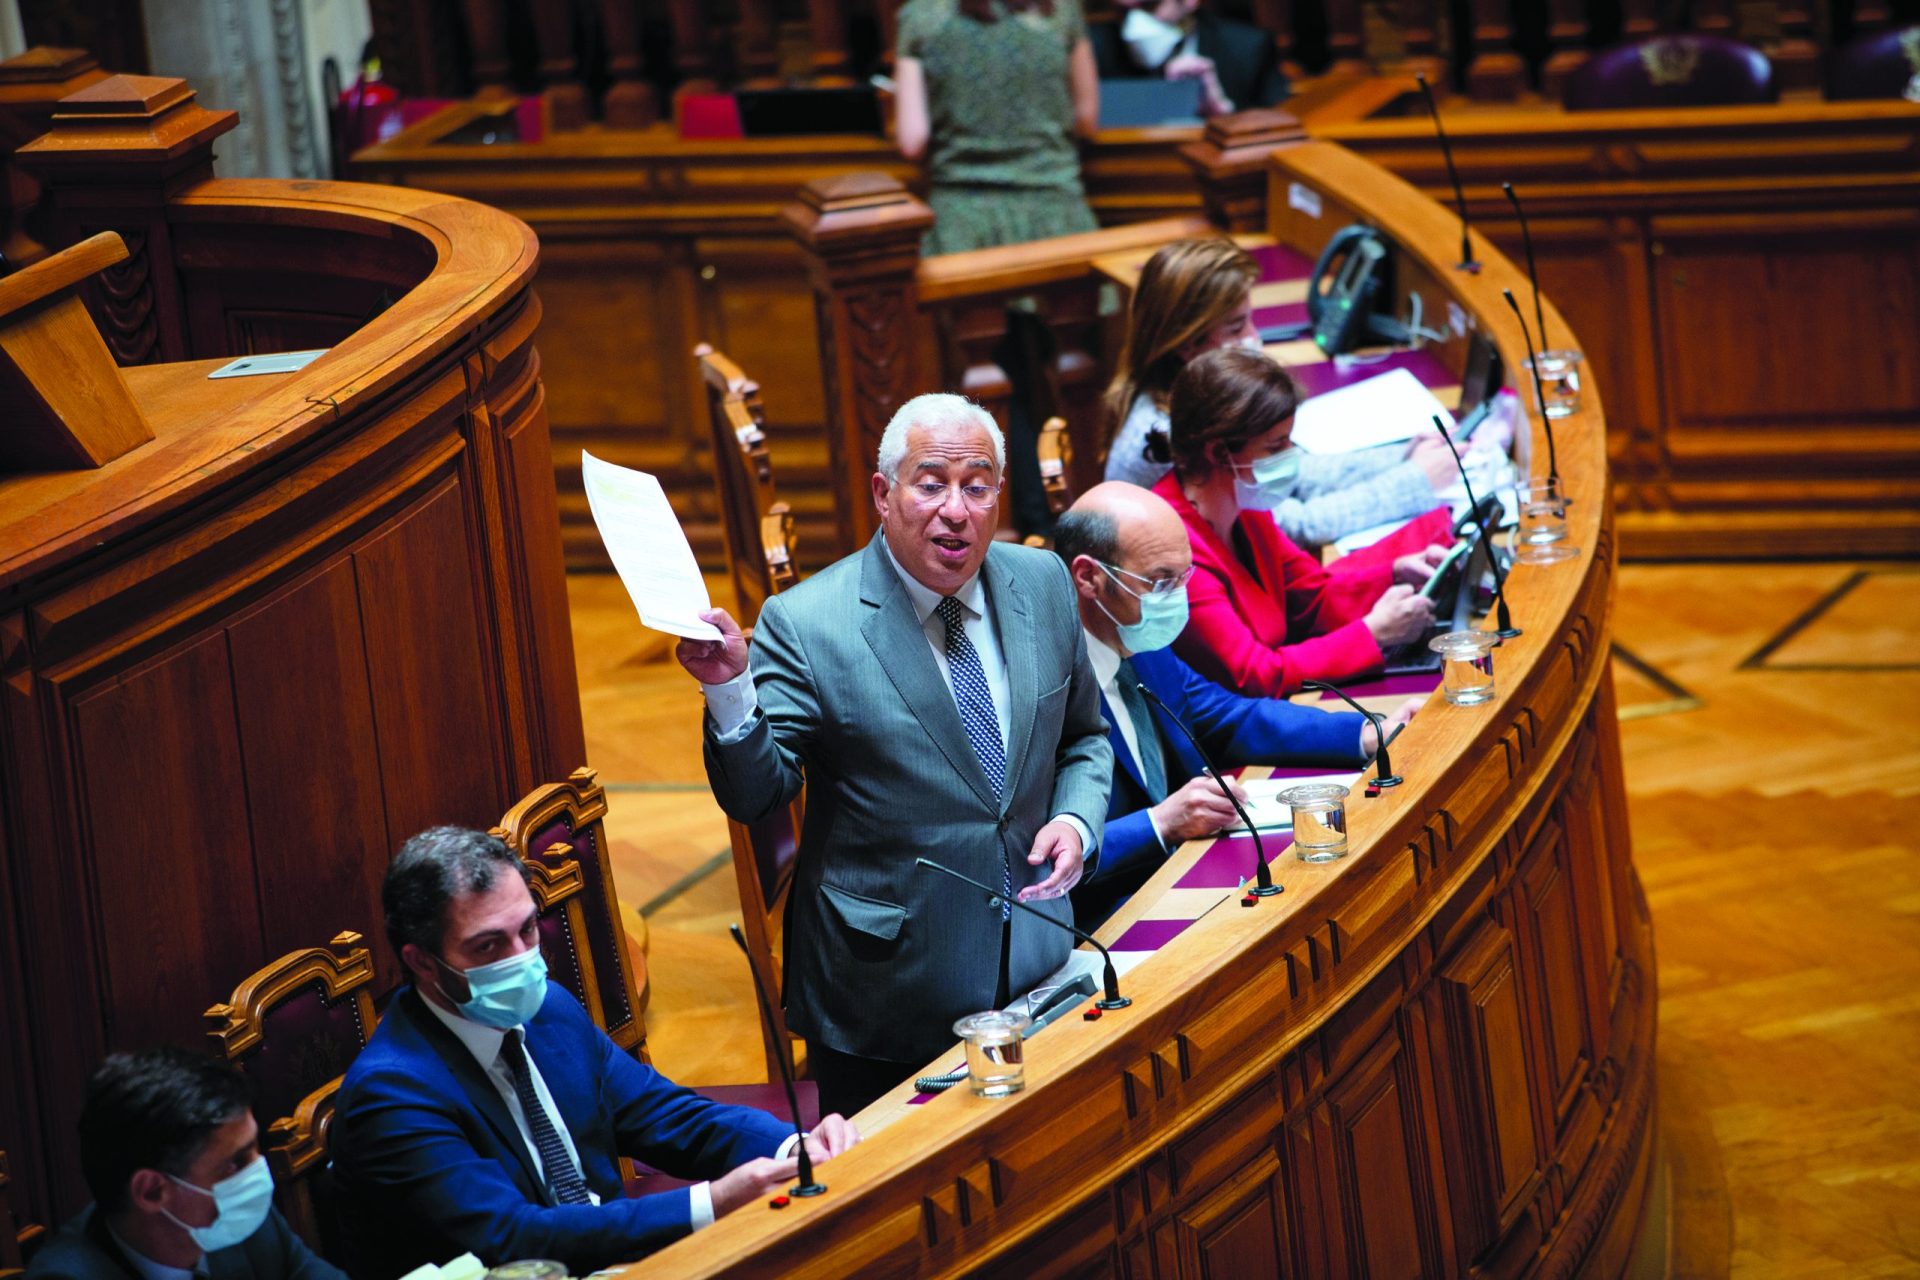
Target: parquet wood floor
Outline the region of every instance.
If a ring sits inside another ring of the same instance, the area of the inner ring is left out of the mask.
[[[1628,565],[1620,572],[1615,637],[1639,662],[1616,662],[1636,861],[1653,910],[1660,974],[1659,1072],[1662,1139],[1670,1167],[1671,1271],[1674,1276],[1849,1277],[1920,1275],[1920,839],[1920,611],[1916,565]],[[589,751],[610,791],[609,832],[622,904],[650,927],[650,1045],[663,1071],[689,1083],[764,1079],[748,975],[724,928],[738,913],[724,823],[704,784],[698,741],[699,695],[658,636],[644,630],[612,577],[576,576],[570,583]]]

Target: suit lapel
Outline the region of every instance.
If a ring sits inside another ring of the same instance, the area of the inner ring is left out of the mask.
[[[1038,648],[1025,597],[1006,566],[1005,557],[997,557],[990,548],[983,568],[988,598],[1007,671],[1009,692],[1007,772],[1003,800],[1009,806],[1024,772],[1032,735],[1038,691]]]
[[[939,669],[911,602],[879,540],[885,535],[878,532],[862,557],[861,598],[870,611],[862,626],[862,635],[888,679],[926,731],[926,735],[983,802],[993,808],[998,805],[984,772],[972,749],[944,673]]]
[[[423,998],[410,987],[400,998],[399,1006],[433,1049],[461,1091],[493,1131],[497,1144],[514,1158],[523,1174],[525,1183],[533,1189],[532,1199],[545,1202],[545,1175],[533,1164],[532,1157],[497,1088],[476,1061],[472,1053],[423,1006]]]
[[[1124,738],[1119,729],[1118,714],[1125,714],[1124,707],[1117,710],[1111,706],[1104,690],[1100,693],[1102,714],[1108,724],[1108,736],[1116,763],[1122,765],[1128,775],[1144,795],[1148,791],[1133,753],[1127,750]],[[1140,727],[1136,725],[1136,733]]]

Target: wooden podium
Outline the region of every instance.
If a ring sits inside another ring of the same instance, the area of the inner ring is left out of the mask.
[[[0,425],[0,472],[101,466],[153,438],[153,432],[76,292],[81,281],[127,257],[126,247],[117,233],[106,231],[0,281]]]

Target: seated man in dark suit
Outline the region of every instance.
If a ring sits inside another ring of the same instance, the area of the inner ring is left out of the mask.
[[[547,980],[526,868],[497,838],[478,831],[440,826],[408,840],[390,866],[382,890],[388,935],[414,982],[397,993],[370,1042],[346,1074],[331,1132],[335,1170],[356,1238],[355,1275],[374,1280],[472,1251],[490,1266],[522,1259],[556,1259],[578,1275],[652,1252],[750,1201],[769,1196],[797,1175],[790,1125],[756,1109],[717,1104],[673,1083],[615,1046],[564,988]],[[712,1179],[687,1188],[626,1199],[617,1157],[625,1155],[676,1176]],[[807,1140],[813,1160],[824,1161],[858,1140],[851,1126],[838,1115],[826,1117]]]
[[[109,1057],[88,1081],[79,1128],[81,1165],[95,1202],[42,1246],[26,1273],[29,1280],[183,1280],[192,1275],[215,1280],[346,1280],[344,1274],[311,1252],[272,1206],[274,1181],[259,1147],[245,1081],[233,1068],[207,1057],[171,1047]]]
[[[1142,884],[1180,842],[1213,834],[1237,822],[1234,811],[1181,733],[1134,686],[1144,684],[1199,739],[1217,768],[1251,764],[1313,763],[1359,768],[1378,747],[1375,726],[1356,712],[1333,712],[1276,699],[1244,697],[1204,678],[1166,648],[1186,625],[1185,583],[1193,562],[1181,519],[1159,495],[1125,482],[1109,482],[1090,488],[1055,526],[1055,551],[1067,561],[1076,587],[1078,608],[1115,758],[1103,855],[1095,871],[1073,893],[1076,921],[1083,929],[1094,930]],[[1410,720],[1420,702],[1411,698],[1387,721],[1390,727]]]
[[[1201,111],[1208,116],[1278,104],[1288,96],[1290,86],[1279,66],[1272,37],[1261,29],[1200,8],[1200,0],[1118,0],[1122,21],[1088,23],[1088,34],[1101,80],[1152,77],[1201,80]]]

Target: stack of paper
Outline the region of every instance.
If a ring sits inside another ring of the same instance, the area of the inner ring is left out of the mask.
[[[1292,810],[1280,797],[1282,792],[1297,785],[1332,784],[1350,787],[1358,781],[1361,775],[1355,772],[1313,776],[1241,781],[1241,786],[1246,795],[1244,806],[1256,829],[1263,832],[1271,830],[1290,830],[1292,826]],[[1244,825],[1237,824],[1228,831],[1241,832],[1246,830]]]
[[[637,608],[641,622],[649,628],[692,639],[721,640],[720,630],[699,616],[712,606],[696,558],[658,480],[649,474],[608,463],[582,451],[582,479],[592,515],[619,576]]]
[[[1431,431],[1433,416],[1438,414],[1450,432],[1456,424],[1452,416],[1411,371],[1400,367],[1362,382],[1314,396],[1301,403],[1295,415],[1291,442],[1311,452],[1332,453],[1353,451],[1410,439],[1422,430]]]

